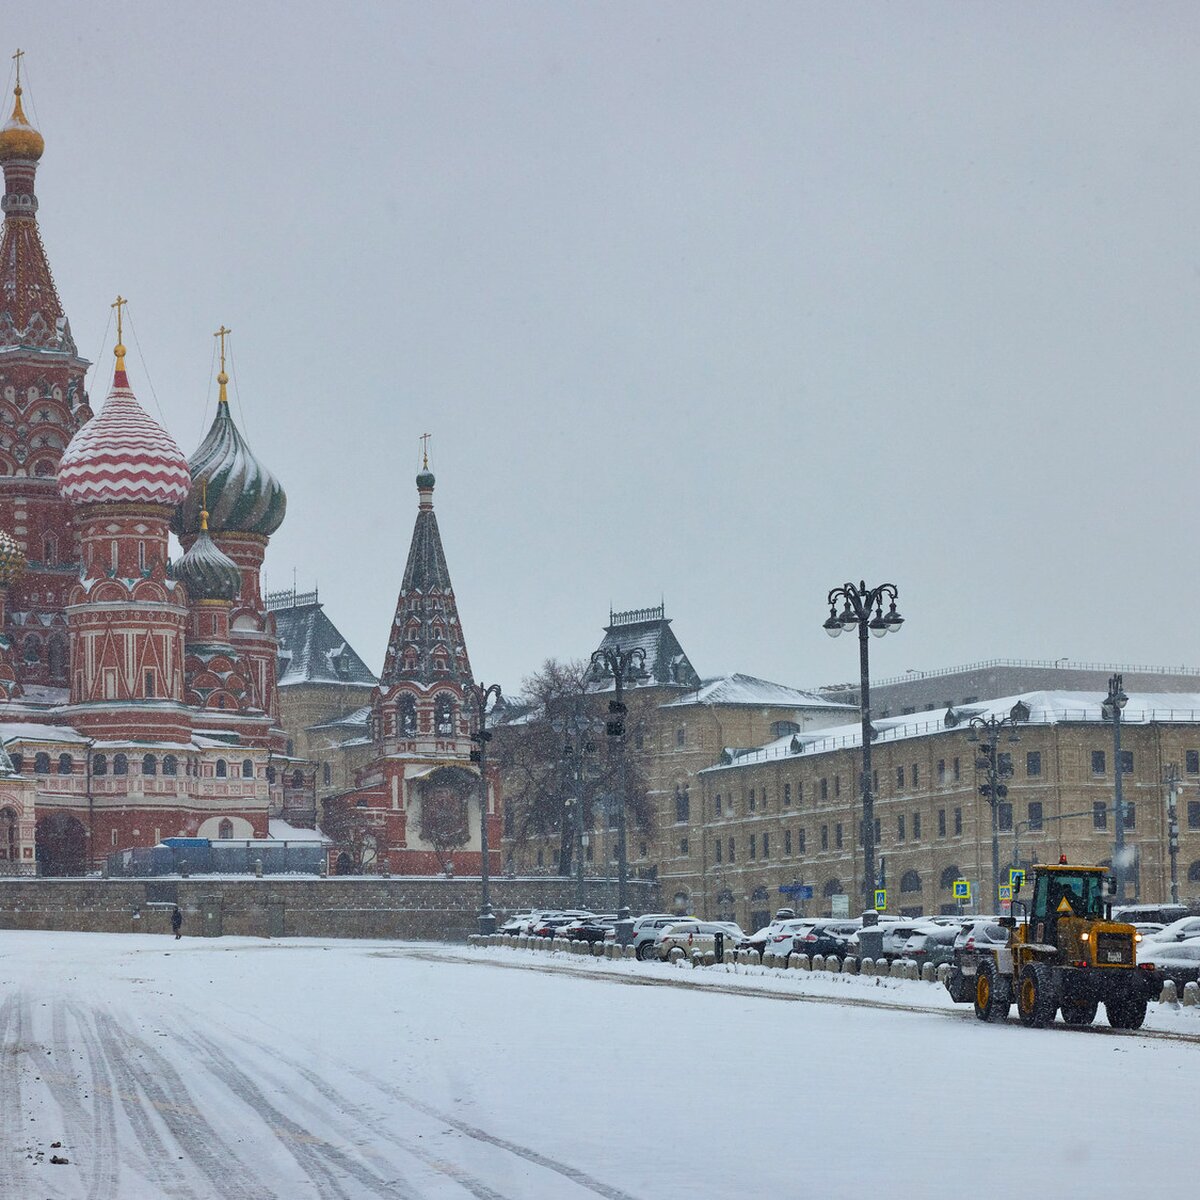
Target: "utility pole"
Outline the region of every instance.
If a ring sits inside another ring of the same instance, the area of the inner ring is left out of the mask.
[[[1179,904],[1178,860],[1179,842],[1179,831],[1177,811],[1177,797],[1182,778],[1178,764],[1172,763],[1164,770],[1164,782],[1167,787],[1167,821],[1171,900],[1172,904]]]
[[[1112,866],[1118,904],[1126,902],[1126,884],[1127,874],[1125,856],[1125,814],[1123,796],[1123,771],[1121,757],[1121,715],[1129,699],[1122,687],[1123,677],[1119,673],[1110,677],[1108,695],[1102,706],[1102,713],[1105,719],[1111,720],[1113,727],[1115,798],[1115,836]]]

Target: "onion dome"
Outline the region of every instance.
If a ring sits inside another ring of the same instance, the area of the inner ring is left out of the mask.
[[[228,377],[225,372],[222,350],[222,369],[218,375],[219,397],[216,416],[205,439],[188,460],[192,478],[206,480],[209,523],[214,533],[251,533],[270,537],[282,524],[286,511],[286,494],[276,477],[256,458],[232,419],[226,391]],[[177,512],[172,527],[178,536],[199,530],[203,501],[198,487],[193,487]]]
[[[44,151],[44,140],[41,134],[30,125],[23,111],[21,100],[22,89],[18,83],[14,90],[15,101],[12,115],[9,120],[0,130],[0,162],[16,159],[31,160],[39,160]]]
[[[0,587],[8,587],[23,574],[26,566],[26,558],[15,538],[5,531],[0,530]]]
[[[432,472],[426,469],[417,475],[416,479],[416,483],[419,490],[433,490],[435,483],[435,478]]]
[[[173,575],[185,584],[192,599],[232,601],[241,594],[241,572],[237,566],[213,541],[208,532],[208,513],[202,509],[200,532],[189,549],[173,568]]]
[[[179,504],[188,494],[191,482],[186,459],[172,437],[145,412],[130,390],[124,364],[125,346],[119,342],[114,351],[117,357],[113,386],[99,416],[86,423],[69,442],[61,458],[58,473],[58,489],[63,498],[76,505],[104,503],[135,502],[172,506]]]

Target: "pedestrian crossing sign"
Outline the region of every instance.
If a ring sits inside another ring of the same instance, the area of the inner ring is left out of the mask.
[[[1012,885],[999,885],[999,898],[1001,902],[1012,901]]]
[[[884,911],[887,907],[887,894],[886,889],[876,889],[874,895],[874,906],[877,911]]]
[[[953,887],[953,896],[955,900],[969,900],[971,896],[970,882],[964,879],[954,880]]]

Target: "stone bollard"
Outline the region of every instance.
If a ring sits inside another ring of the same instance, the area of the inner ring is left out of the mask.
[[[875,973],[875,961],[869,957],[865,957],[860,960],[859,969],[861,975],[866,976],[873,976]]]
[[[876,959],[874,966],[874,974],[878,977],[888,977],[891,973],[891,969],[889,961],[886,958]]]
[[[632,944],[628,944],[623,947],[623,957],[626,959],[631,959],[636,961],[636,952],[635,948]]]
[[[684,958],[685,953],[681,947],[675,946],[670,949],[668,956],[669,961],[673,964],[680,962]]]
[[[859,968],[857,956],[848,956],[843,960],[842,967],[843,974],[856,975],[859,973]]]
[[[799,958],[798,968],[803,971],[811,971],[812,965],[810,957],[805,954],[801,953],[796,956]]]
[[[703,958],[703,965],[707,967],[716,965],[716,955],[714,950],[704,951]]]
[[[785,967],[790,970],[799,970],[799,955],[794,951],[788,954],[785,964]]]
[[[691,956],[691,965],[694,969],[702,965],[705,953],[698,949],[693,949]]]
[[[593,957],[604,957],[606,947],[604,941],[599,941],[592,943],[592,952]]]
[[[814,971],[823,971],[825,968],[825,957],[820,954],[816,954],[811,957],[811,969]]]
[[[769,968],[775,968],[777,956],[773,951],[767,951],[763,953],[762,961],[762,965]]]
[[[841,961],[835,955],[831,955],[826,960],[826,972],[833,974],[840,974],[842,967]]]
[[[920,977],[919,965],[913,960],[907,960],[905,971],[905,978],[909,980],[919,981]]]
[[[938,965],[936,972],[937,981],[944,986],[948,983],[953,970],[953,965],[949,963],[943,963]]]
[[[1195,1006],[1200,1005],[1200,983],[1192,981],[1185,984],[1183,996],[1183,1006]]]
[[[937,981],[937,973],[934,964],[926,962],[921,968],[921,980],[928,983],[933,983]]]
[[[1161,991],[1158,999],[1160,1003],[1165,1003],[1174,1004],[1178,1003],[1178,994],[1176,984],[1174,980],[1168,979],[1163,982]]]
[[[478,946],[478,939],[479,935],[475,934],[469,934],[468,937],[468,945],[473,946]]]

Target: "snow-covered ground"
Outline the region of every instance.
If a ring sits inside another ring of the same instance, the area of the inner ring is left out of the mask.
[[[717,971],[415,943],[213,940],[3,931],[0,939],[0,1198],[121,1198],[479,1197],[488,1200],[660,1200],[737,1197],[922,1197],[952,1189],[983,1197],[1009,1195],[1016,1179],[1061,1196],[1101,1197],[1173,1190],[1192,1175],[1191,1146],[1179,1133],[1190,1119],[1200,1024],[1196,1011],[1152,1006],[1151,1024],[1168,1037],[981,1025],[932,986],[901,981]]]

